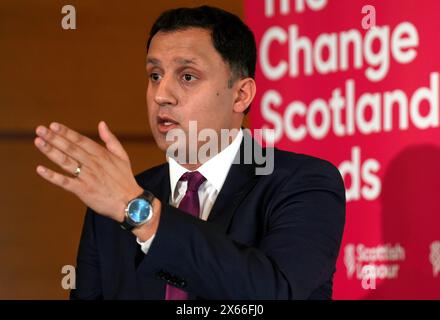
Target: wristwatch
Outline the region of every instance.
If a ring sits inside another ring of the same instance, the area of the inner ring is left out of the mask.
[[[155,196],[150,192],[145,189],[142,194],[135,198],[129,201],[125,209],[125,217],[124,221],[120,224],[123,229],[129,231],[133,229],[141,226],[151,220],[153,213],[152,203]]]

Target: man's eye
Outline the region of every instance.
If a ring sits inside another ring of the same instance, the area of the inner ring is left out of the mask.
[[[197,79],[196,77],[190,74],[184,74],[183,76],[183,80],[186,82],[191,82]]]
[[[150,78],[151,80],[155,82],[159,80],[160,80],[160,75],[157,73],[151,73]]]

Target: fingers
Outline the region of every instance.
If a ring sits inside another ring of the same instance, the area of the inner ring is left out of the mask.
[[[87,165],[90,161],[90,154],[85,151],[82,147],[74,143],[60,135],[55,133],[47,128],[43,126],[39,126],[36,131],[39,138],[39,140],[36,139],[35,143],[40,150],[42,152],[48,156],[55,156],[54,149],[57,149],[67,155],[81,163]],[[43,147],[45,146],[40,147],[42,144],[40,140],[49,144],[55,148]]]
[[[42,177],[53,184],[58,186],[70,192],[77,193],[78,193],[81,187],[80,184],[80,180],[79,180],[75,178],[71,178],[64,175],[58,173],[42,166],[38,166],[37,169],[37,173]]]
[[[104,121],[101,121],[98,126],[98,129],[100,137],[104,143],[105,143],[108,150],[120,158],[124,160],[128,161],[129,159],[128,155],[122,145],[116,137],[110,130],[107,125]]]
[[[85,136],[80,134],[64,125],[59,123],[52,122],[49,127],[53,132],[61,136],[67,140],[79,146],[89,153],[92,154],[97,155],[102,147],[97,143],[91,139]]]
[[[75,170],[80,164],[69,156],[59,150],[55,148],[45,141],[39,137],[37,137],[34,142],[36,147],[43,153],[53,162],[55,163],[68,173],[73,174]]]

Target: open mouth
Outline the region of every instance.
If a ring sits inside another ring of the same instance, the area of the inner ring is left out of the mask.
[[[177,121],[172,118],[168,116],[158,116],[158,128],[161,133],[165,133],[172,129],[177,127],[179,124]]]

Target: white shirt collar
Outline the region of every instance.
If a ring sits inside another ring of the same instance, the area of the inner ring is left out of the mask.
[[[240,129],[237,135],[232,142],[223,150],[203,164],[197,169],[218,192],[220,192],[230,168],[240,147],[243,136],[242,128]],[[183,174],[189,171],[189,170],[180,165],[173,157],[167,157],[167,161],[169,162],[169,170],[171,193],[172,199],[174,199],[177,183]]]

